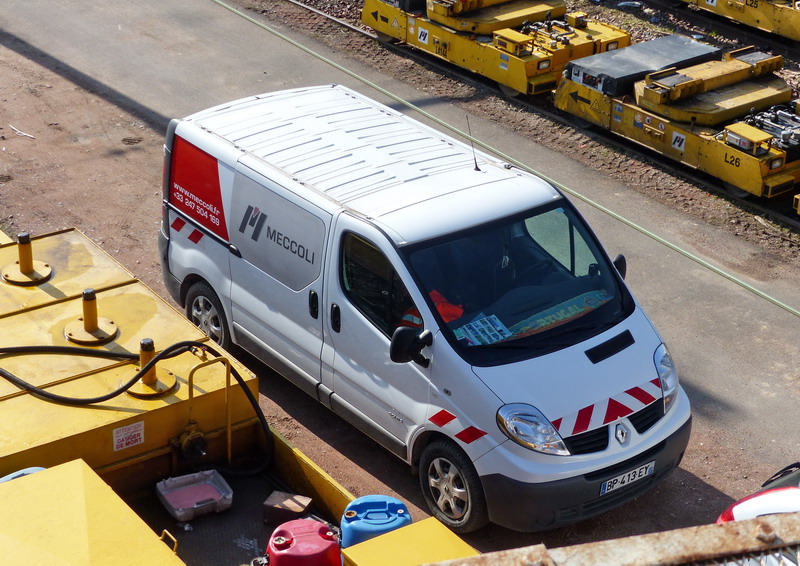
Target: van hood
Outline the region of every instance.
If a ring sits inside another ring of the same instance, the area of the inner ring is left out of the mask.
[[[642,310],[637,306],[634,312],[622,323],[590,339],[563,350],[520,362],[492,367],[473,367],[473,372],[505,403],[526,403],[539,409],[565,437],[592,430],[638,411],[661,397],[662,393],[654,361],[654,353],[662,341]],[[586,352],[593,348],[614,343],[615,337],[626,344],[623,334],[630,332],[633,342],[604,359],[591,361]]]

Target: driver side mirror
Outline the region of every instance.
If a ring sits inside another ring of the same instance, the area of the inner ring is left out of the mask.
[[[622,278],[625,279],[627,266],[625,255],[620,254],[613,260],[613,264],[619,273]]]
[[[420,332],[419,328],[400,326],[393,333],[390,344],[390,359],[396,363],[405,363],[412,361],[425,368],[429,366],[430,360],[422,356],[421,352],[424,347],[432,345],[433,339],[432,333],[428,330],[423,330]]]

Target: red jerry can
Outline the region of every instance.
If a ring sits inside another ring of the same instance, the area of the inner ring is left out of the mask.
[[[307,519],[297,519],[282,524],[275,529],[270,538],[267,551],[270,566],[341,566],[342,560],[337,537],[328,525],[319,521]]]

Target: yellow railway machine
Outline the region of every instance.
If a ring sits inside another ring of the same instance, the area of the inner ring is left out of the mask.
[[[683,36],[671,35],[570,63],[565,71],[565,79],[556,90],[554,100],[558,108],[656,151],[672,159],[716,177],[732,192],[772,198],[794,189],[800,177],[800,118],[797,114],[791,88],[774,72],[782,68],[783,59],[748,47],[726,53]]]
[[[795,1],[791,0],[681,0],[688,4],[695,6],[699,9],[730,19],[745,25],[782,36],[796,41],[800,40],[800,11]]]
[[[365,0],[361,13],[362,22],[375,30],[381,40],[401,42],[495,81],[504,93],[510,96],[548,92],[555,88],[564,67],[570,60],[616,49],[630,44],[629,34],[618,27],[593,21],[583,12],[567,13],[564,0],[426,0]]]

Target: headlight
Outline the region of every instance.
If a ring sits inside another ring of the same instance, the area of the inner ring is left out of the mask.
[[[609,42],[607,45],[606,50],[609,51],[616,50],[618,47],[618,42],[616,41],[612,42]]]
[[[548,59],[539,62],[537,66],[538,70],[542,70],[547,69],[550,67],[551,61]]]
[[[658,374],[663,395],[665,413],[669,411],[674,404],[678,394],[678,376],[671,357],[664,344],[661,344],[655,352],[654,359],[655,366]]]
[[[776,158],[770,162],[769,168],[772,170],[780,168],[783,164],[783,159],[781,158]]]
[[[497,417],[498,426],[505,435],[515,442],[528,449],[546,454],[561,455],[570,455],[560,435],[550,421],[544,417],[540,411],[531,405],[517,403],[503,406],[498,410]]]

